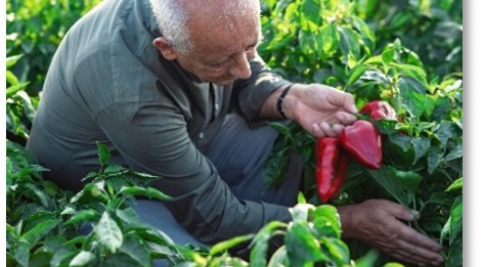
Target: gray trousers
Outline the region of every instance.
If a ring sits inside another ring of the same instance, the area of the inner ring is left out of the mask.
[[[301,178],[301,159],[293,152],[291,156],[289,170],[283,183],[279,189],[263,190],[262,167],[271,150],[278,133],[269,126],[265,126],[255,129],[250,129],[241,117],[233,114],[227,116],[226,120],[215,141],[205,155],[213,162],[222,178],[238,198],[255,201],[262,201],[291,207],[295,204]],[[142,221],[159,229],[165,233],[175,242],[182,245],[188,244],[199,245],[204,245],[190,234],[180,225],[176,221],[161,201],[139,199],[133,206],[139,217]],[[169,266],[166,260],[156,260],[153,266]]]

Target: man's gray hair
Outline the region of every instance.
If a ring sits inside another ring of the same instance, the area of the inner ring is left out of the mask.
[[[187,54],[193,49],[193,46],[187,25],[188,16],[184,1],[180,0],[149,0],[159,28],[164,37],[168,39],[171,45],[177,49],[180,53]],[[255,13],[259,18],[260,12],[260,5],[259,0],[238,0],[236,1],[227,1],[222,7],[224,11],[216,16],[219,16],[216,18],[212,18],[216,21],[218,21],[225,27],[232,27],[232,23],[230,23],[228,18],[231,16],[242,16]],[[206,3],[199,1],[192,4],[196,6],[195,10],[200,10]]]
[[[178,0],[149,0],[159,28],[164,37],[168,39],[171,45],[175,47],[180,53],[186,54],[191,51],[192,47],[186,23],[187,19],[187,15],[184,5]]]

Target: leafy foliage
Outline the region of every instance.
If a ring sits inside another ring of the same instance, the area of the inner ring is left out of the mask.
[[[99,170],[86,176],[87,185],[77,194],[61,189],[41,176],[46,170],[23,148],[39,101],[37,94],[41,89],[50,60],[64,35],[73,23],[101,1],[33,0],[7,0],[7,71],[6,75],[7,123],[6,195],[7,199],[7,266],[152,266],[153,260],[164,259],[176,266],[364,266],[402,266],[360,244],[346,243],[340,239],[341,227],[336,209],[332,206],[358,202],[375,197],[391,199],[421,212],[421,217],[411,226],[441,241],[446,251],[446,267],[462,267],[462,165],[463,155],[462,98],[462,1],[446,0],[398,1],[354,0],[263,0],[262,28],[265,39],[258,51],[274,71],[293,81],[323,83],[354,94],[359,108],[371,100],[380,99],[388,102],[397,110],[399,122],[375,121],[377,129],[384,134],[384,160],[381,170],[369,170],[352,161],[343,187],[339,195],[329,203],[321,203],[315,192],[313,150],[316,140],[295,123],[287,125],[272,123],[273,128],[281,133],[265,166],[266,186],[276,186],[287,169],[288,151],[295,150],[302,156],[304,167],[304,186],[297,205],[290,210],[295,221],[290,223],[272,222],[256,233],[223,241],[209,248],[177,245],[165,233],[141,223],[130,205],[137,195],[161,200],[170,198],[148,184],[155,179],[161,179],[110,164],[110,151],[99,143]],[[230,249],[247,242],[249,249],[249,261],[229,255]],[[280,239],[284,243],[273,255],[268,254],[271,239]]]
[[[439,239],[452,211],[452,204],[459,208],[460,195],[444,191],[449,185],[462,175],[462,132],[462,102],[461,45],[460,17],[448,15],[460,11],[459,3],[452,1],[400,1],[393,5],[376,1],[328,1],[305,0],[301,1],[266,1],[267,5],[263,19],[267,40],[260,48],[268,62],[275,70],[296,81],[324,83],[354,95],[359,109],[371,100],[383,100],[395,107],[399,121],[379,121],[373,122],[383,135],[383,167],[378,170],[369,170],[352,160],[341,193],[329,204],[338,205],[360,202],[369,198],[387,198],[421,212],[421,218],[414,223],[413,228]],[[276,168],[276,163],[287,161],[289,148],[296,151],[303,157],[305,180],[304,192],[311,204],[322,204],[316,193],[314,154],[315,140],[294,122],[290,125],[271,125],[281,133],[273,151],[264,167],[266,186],[276,186],[282,181],[284,172]],[[432,30],[445,26],[454,26],[454,31],[443,35],[444,41],[436,42]],[[461,257],[449,253],[446,266],[458,266],[461,262]],[[460,231],[455,231],[460,241],[462,236],[461,221],[455,221]],[[462,249],[457,243],[453,249],[444,240],[440,241],[450,250]],[[424,35],[433,36],[430,40],[410,37]],[[423,22],[424,27],[412,27],[413,23]],[[392,10],[388,14],[381,10]],[[353,253],[358,247],[351,247]],[[462,219],[459,212],[457,218]]]
[[[8,55],[24,55],[11,71],[22,81],[29,81],[26,90],[30,95],[38,93],[42,88],[46,73],[52,57],[58,46],[68,30],[77,20],[102,0],[95,0],[74,1],[64,0],[8,0],[6,6],[7,22],[6,33],[7,48],[6,51]]]

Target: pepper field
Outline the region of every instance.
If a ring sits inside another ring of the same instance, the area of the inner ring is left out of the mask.
[[[293,223],[272,222],[256,233],[224,241],[209,248],[182,246],[174,243],[163,233],[141,223],[125,201],[139,195],[160,199],[168,198],[162,192],[148,186],[154,177],[110,164],[110,151],[99,142],[99,170],[88,177],[89,183],[77,194],[63,190],[41,177],[45,170],[24,149],[39,100],[39,95],[51,57],[70,26],[101,0],[70,1],[66,0],[8,0],[7,5],[7,38],[6,107],[7,117],[6,200],[6,257],[8,266],[151,266],[153,259],[166,258],[175,266],[329,266],[386,267],[407,266],[358,242],[340,239],[342,229],[334,206],[361,202],[370,198],[390,199],[420,212],[421,216],[410,226],[440,242],[446,260],[442,267],[462,267],[463,108],[462,37],[462,0],[402,0],[398,1],[354,0],[262,0],[262,28],[264,39],[259,48],[259,54],[274,71],[295,82],[326,84],[353,94],[358,108],[373,100],[386,101],[395,109],[397,120],[380,120],[372,122],[383,136],[383,158],[380,170],[370,169],[351,159],[340,191],[327,202],[322,202],[316,192],[315,139],[294,123],[288,125],[270,123],[280,134],[273,151],[264,166],[265,185],[277,187],[287,169],[288,150],[295,149],[303,158],[304,180],[298,203],[292,210]],[[229,255],[229,249],[243,242],[250,242],[251,249],[249,262]],[[274,235],[284,236],[284,244],[271,257],[267,256],[267,241]],[[94,230],[88,235],[80,235],[79,228],[85,222],[94,223]]]

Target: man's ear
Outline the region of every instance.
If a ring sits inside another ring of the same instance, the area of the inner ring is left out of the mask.
[[[178,55],[171,45],[169,40],[164,37],[158,37],[154,39],[153,43],[158,49],[161,53],[165,59],[169,60],[173,60],[177,59]]]

